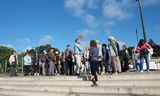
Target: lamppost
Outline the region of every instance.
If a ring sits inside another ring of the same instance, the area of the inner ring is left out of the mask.
[[[136,28],[136,33],[137,45],[139,43],[138,34],[138,30]]]
[[[145,28],[144,26],[144,22],[142,10],[141,4],[141,0],[135,0],[138,1],[140,14],[141,18],[142,28],[144,40],[147,41]]]

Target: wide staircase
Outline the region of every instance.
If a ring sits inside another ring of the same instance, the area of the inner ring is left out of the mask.
[[[92,82],[87,80],[91,77],[84,75],[79,77],[75,76],[41,76],[35,77],[31,76],[27,77],[0,77],[0,96],[160,96],[160,72],[156,71],[157,72],[153,72],[147,73],[148,72],[140,73],[133,72],[127,73],[123,73],[116,75],[103,75],[99,76],[99,78],[98,87],[91,87]]]

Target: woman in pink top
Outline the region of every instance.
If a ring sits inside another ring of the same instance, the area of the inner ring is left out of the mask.
[[[149,72],[149,50],[147,49],[151,49],[151,46],[146,42],[144,41],[146,40],[141,39],[139,42],[137,49],[138,52],[139,50],[140,54],[140,64],[141,62],[140,68],[140,72],[143,72],[143,68],[144,58],[146,63],[147,68],[147,72]]]

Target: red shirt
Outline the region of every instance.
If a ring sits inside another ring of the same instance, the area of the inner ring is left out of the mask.
[[[145,43],[142,45],[139,44],[137,48],[138,52],[139,50],[141,54],[145,48],[150,49],[152,47],[147,43]]]

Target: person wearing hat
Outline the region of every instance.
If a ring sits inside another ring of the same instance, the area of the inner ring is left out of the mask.
[[[114,74],[120,73],[121,71],[121,66],[119,56],[119,44],[118,44],[113,36],[109,36],[108,41],[109,39],[109,63],[113,65],[113,66],[112,70]]]
[[[80,39],[76,39],[75,42],[74,49],[74,53],[75,57],[76,67],[75,74],[78,75],[79,75],[80,71],[81,73],[82,67],[82,61],[81,63],[82,59],[81,61],[82,55],[82,49],[80,45]]]

